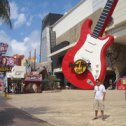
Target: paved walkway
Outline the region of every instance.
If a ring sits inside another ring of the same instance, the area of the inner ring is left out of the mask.
[[[51,125],[50,125],[45,121],[39,119],[32,116],[26,112],[16,108],[6,103],[6,99],[2,97],[0,97],[0,126],[53,126]]]
[[[91,120],[94,116],[93,105],[93,91],[77,90],[62,90],[64,91],[52,92],[46,92],[35,94],[27,94],[15,95],[9,96],[12,98],[6,101],[8,102],[8,103],[28,113],[32,115],[32,116],[45,121],[55,126],[126,126],[126,107],[125,92],[123,91],[111,90],[107,91],[106,100],[105,102],[106,106],[105,115],[106,119],[104,122],[100,117],[100,115],[98,120]],[[32,118],[29,114],[29,118]],[[37,118],[36,121],[34,122],[37,122]],[[17,116],[20,117],[20,115]]]

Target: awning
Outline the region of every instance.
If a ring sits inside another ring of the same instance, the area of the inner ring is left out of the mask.
[[[27,75],[25,78],[24,82],[27,83],[25,82],[30,83],[42,82],[42,76],[40,75]]]
[[[51,57],[63,52],[74,46],[76,43],[72,43],[74,44],[71,44],[61,49],[59,49],[59,50],[49,54],[48,57]]]

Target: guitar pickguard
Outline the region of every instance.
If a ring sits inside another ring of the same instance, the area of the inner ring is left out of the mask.
[[[74,57],[74,62],[80,59],[81,59],[87,62],[88,63],[90,63],[90,67],[88,69],[92,74],[94,78],[95,79],[99,78],[100,74],[102,70],[100,69],[102,69],[101,64],[101,56],[100,58],[102,50],[102,49],[109,39],[109,37],[104,40],[101,40],[93,38],[90,34],[88,34],[85,42],[82,46],[76,53]]]

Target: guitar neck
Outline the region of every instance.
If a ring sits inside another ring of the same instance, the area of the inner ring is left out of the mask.
[[[106,26],[107,26],[111,16],[118,1],[119,0],[108,0],[101,14],[101,16],[100,16],[98,21],[93,31],[92,36],[92,37],[97,38],[102,36],[105,30]]]

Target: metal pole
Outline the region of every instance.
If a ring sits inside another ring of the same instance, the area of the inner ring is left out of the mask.
[[[34,51],[34,70],[35,72],[36,64],[36,48]]]

